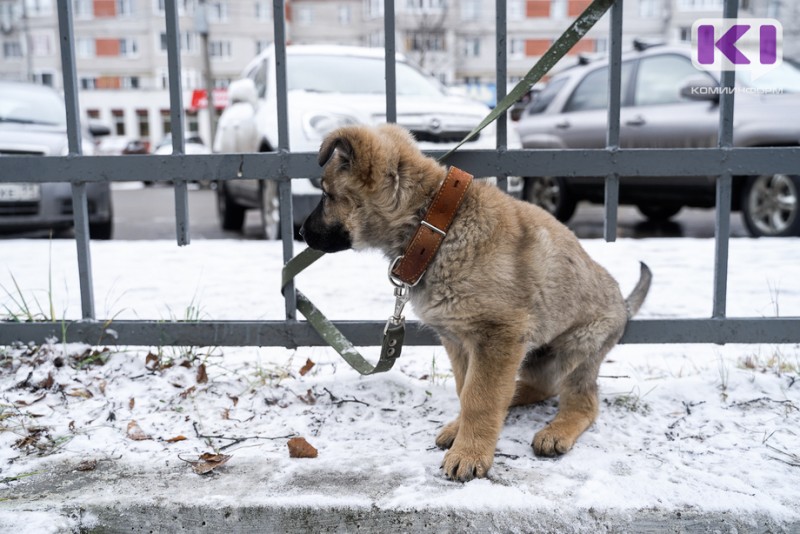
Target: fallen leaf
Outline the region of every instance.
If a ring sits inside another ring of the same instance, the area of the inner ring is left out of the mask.
[[[88,399],[93,397],[93,395],[90,391],[85,388],[74,388],[67,392],[66,391],[66,395],[81,398]]]
[[[168,443],[173,443],[186,440],[189,439],[182,435],[179,435],[172,438],[165,440]]]
[[[229,408],[225,408],[222,412],[222,419],[225,420],[230,420],[230,410]]]
[[[88,459],[90,460],[85,460],[79,463],[75,470],[83,472],[89,471],[93,471],[96,467],[98,463],[96,459]]]
[[[46,397],[46,392],[38,397],[30,401],[21,400],[14,401],[15,406],[30,406],[35,403],[40,401]]]
[[[127,429],[127,438],[137,441],[149,440],[152,439],[150,435],[146,434],[139,426],[135,420],[131,420],[128,424]]]
[[[98,388],[101,393],[101,394],[105,396],[106,392],[107,381],[105,380],[101,380],[98,385]]]
[[[133,410],[135,406],[135,398],[131,397],[129,400],[129,409]]]
[[[218,467],[225,464],[231,457],[230,455],[207,453],[203,453],[197,461],[187,461],[191,465],[194,472],[200,475],[204,475],[209,473]]]
[[[308,359],[307,360],[305,364],[299,371],[300,375],[303,376],[307,374],[315,365],[315,364],[312,360]]]
[[[198,368],[197,373],[196,379],[198,384],[204,384],[208,382],[208,378],[205,364],[200,364]]]
[[[68,424],[68,427],[69,431],[74,433],[76,430],[76,425],[74,420]]]
[[[152,353],[148,353],[145,360],[145,366],[148,370],[153,371],[159,369],[160,357]]]
[[[296,437],[290,439],[287,444],[289,449],[289,454],[291,458],[316,458],[319,452],[302,437]]]
[[[54,384],[54,378],[50,372],[47,377],[37,384],[34,389],[51,389]]]
[[[233,402],[233,406],[236,407],[238,403],[239,399],[239,397],[237,396],[233,396],[229,394],[227,394],[228,398]]]
[[[179,394],[179,396],[183,399],[185,399],[192,394],[193,394],[196,389],[196,386],[191,386]]]
[[[303,396],[297,395],[298,399],[305,403],[310,405],[314,405],[316,403],[316,399],[311,389],[308,389],[305,396]]]

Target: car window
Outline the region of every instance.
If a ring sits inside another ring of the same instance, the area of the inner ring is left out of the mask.
[[[689,58],[672,54],[648,57],[641,59],[637,72],[634,101],[637,106],[670,104],[689,101],[686,97],[680,95],[681,88],[689,81],[701,77],[707,77],[711,81],[716,83],[713,77],[695,68]]]
[[[599,69],[592,71],[584,77],[573,92],[563,111],[569,112],[607,109],[608,105],[608,67],[604,67]],[[623,99],[630,80],[632,61],[624,61],[621,67],[621,97]]]
[[[266,77],[266,60],[260,61],[256,67],[246,74],[246,76],[252,79],[255,85],[258,97],[260,98],[264,98],[266,94],[266,88],[267,84]]]
[[[35,88],[33,91],[29,85],[9,83],[0,86],[0,122],[9,122],[52,125],[57,126],[66,126],[66,113],[63,101],[59,95],[52,90]]]
[[[383,59],[351,56],[319,55],[289,55],[287,59],[287,84],[289,90],[302,90],[310,92],[354,94],[385,94],[385,68]],[[397,62],[396,66],[397,92],[398,96],[443,96],[444,90],[440,83],[405,62]]]
[[[779,93],[783,92],[796,93],[800,93],[800,69],[794,64],[784,59],[784,62],[755,79],[752,78],[753,71],[742,71],[742,74],[737,73],[737,81],[748,87],[754,88],[766,92],[775,92]]]
[[[556,96],[563,88],[567,81],[567,78],[562,78],[551,81],[538,95],[536,95],[527,108],[527,114],[535,114],[542,113],[550,104]]]

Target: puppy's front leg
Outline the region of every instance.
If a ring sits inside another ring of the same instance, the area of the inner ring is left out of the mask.
[[[442,343],[448,355],[455,380],[456,390],[457,394],[460,398],[468,366],[468,354],[464,346],[459,342],[443,337]],[[449,449],[452,445],[458,433],[460,422],[460,415],[446,425],[439,433],[435,441],[438,448],[445,449]]]
[[[476,477],[485,477],[492,465],[496,443],[515,389],[515,378],[524,350],[520,343],[492,341],[484,344],[482,350],[468,351],[468,365],[460,397],[461,412],[458,421],[458,429],[451,448],[445,455],[442,467],[449,478],[461,481],[466,481]]]

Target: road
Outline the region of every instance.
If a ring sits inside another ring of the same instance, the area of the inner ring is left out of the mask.
[[[176,233],[174,216],[175,212],[173,188],[162,186],[144,188],[136,184],[116,184],[113,190],[115,217],[114,239],[126,240],[175,239]],[[714,210],[685,209],[670,222],[658,224],[649,222],[632,207],[623,206],[619,208],[618,236],[638,238],[653,237],[681,237],[706,238],[714,236]],[[189,199],[190,239],[260,239],[258,212],[252,210],[248,212],[243,233],[222,231],[217,220],[214,192],[190,186]],[[568,225],[580,238],[599,238],[603,236],[603,207],[584,203],[579,205],[575,215]],[[731,215],[731,236],[738,237],[747,235],[739,214]]]

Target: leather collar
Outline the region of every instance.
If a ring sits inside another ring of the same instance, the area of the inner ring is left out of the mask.
[[[395,259],[390,269],[390,274],[392,278],[406,286],[413,286],[417,284],[425,272],[438,251],[473,179],[472,175],[456,167],[451,166],[446,177],[409,244],[402,255]]]

